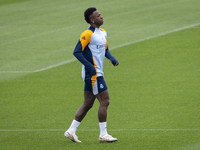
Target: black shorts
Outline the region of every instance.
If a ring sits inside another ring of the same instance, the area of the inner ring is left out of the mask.
[[[101,75],[99,78],[98,76],[95,82],[94,80],[94,85],[92,85],[92,80],[85,80],[85,84],[84,91],[92,91],[94,95],[98,95],[97,94],[102,92],[108,89],[107,88],[107,87],[103,77]]]

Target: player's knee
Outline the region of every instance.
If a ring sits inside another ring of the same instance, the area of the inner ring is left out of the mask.
[[[108,107],[110,103],[109,98],[108,98],[104,100],[103,103],[104,106]]]
[[[107,103],[107,107],[108,107],[110,103],[109,99],[106,103]]]
[[[93,103],[88,105],[88,109],[92,108],[93,107]]]
[[[84,104],[84,109],[87,110],[91,109],[93,107],[93,103],[87,103],[89,104]]]
[[[108,107],[110,103],[109,96],[108,94],[107,97],[104,99],[106,99],[105,102]]]

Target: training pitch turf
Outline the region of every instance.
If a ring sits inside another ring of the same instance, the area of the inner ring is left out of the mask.
[[[200,150],[200,145],[200,18],[200,2],[196,0],[151,0],[147,1],[127,0],[94,1],[90,0],[86,1],[79,0],[75,1],[63,0],[54,1],[44,0],[13,0],[9,1],[1,0],[0,5],[0,94],[0,149],[5,150],[15,149],[19,150],[36,149],[61,150],[67,149],[74,150],[81,149],[85,150],[92,149],[108,150],[112,149],[157,150]],[[109,65],[109,61],[105,60],[104,73],[110,96],[110,105],[108,109],[108,132],[119,140],[114,143],[102,143],[98,142],[99,130],[97,115],[99,104],[97,100],[82,122],[77,131],[78,136],[82,143],[74,143],[64,137],[65,130],[69,127],[76,112],[83,102],[83,82],[81,76],[81,63],[75,60],[72,53],[80,35],[88,26],[85,22],[83,16],[84,9],[93,5],[101,12],[105,21],[102,28],[106,29],[108,36],[108,44],[112,54],[118,59],[120,65],[116,67]]]

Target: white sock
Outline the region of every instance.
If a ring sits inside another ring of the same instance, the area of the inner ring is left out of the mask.
[[[80,123],[81,122],[79,122],[74,119],[72,122],[72,123],[68,130],[70,132],[75,133]]]
[[[100,137],[104,136],[104,135],[108,134],[107,131],[107,122],[99,122],[100,132]]]

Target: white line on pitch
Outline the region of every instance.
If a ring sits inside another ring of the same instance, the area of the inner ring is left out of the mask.
[[[39,72],[47,70],[53,68],[66,64],[72,62],[76,60],[75,58],[68,60],[57,64],[53,65],[40,69],[33,71],[34,72]]]
[[[24,73],[22,74],[27,73],[33,73],[35,71],[0,71],[0,73]]]
[[[165,35],[175,32],[181,31],[182,30],[187,29],[198,26],[199,24],[200,26],[200,23],[195,23],[197,24],[194,24],[187,26],[172,30],[167,32],[161,33],[157,35],[146,37],[148,38],[141,39],[131,42],[119,45],[111,48],[111,49],[115,49],[126,46],[136,43],[137,43],[151,39],[159,37]]]
[[[112,47],[112,48],[109,49],[112,50],[113,50],[121,47],[130,45],[136,43],[137,43],[151,39],[159,37],[165,35],[175,32],[176,32],[186,29],[198,26],[199,24],[200,26],[200,23],[195,23],[197,24],[194,24],[187,26],[176,29],[166,32],[155,35],[154,36],[150,36],[146,38],[137,40],[132,42],[127,43]],[[67,64],[76,60],[75,58],[59,63],[43,68],[32,71],[0,71],[0,73],[30,73],[39,72],[54,68],[60,66],[64,64]]]
[[[58,63],[54,65],[49,66],[41,69],[39,69],[32,71],[0,71],[0,73],[32,73],[44,71],[49,69],[57,67],[68,63],[72,62],[76,60],[75,58],[69,60],[59,63]]]
[[[58,132],[67,130],[65,129],[0,129],[0,132],[38,132],[42,131],[53,132]],[[119,131],[117,132],[124,131],[200,131],[200,129],[111,129],[108,131]],[[76,131],[85,132],[92,131],[96,132],[94,131],[99,131],[99,129],[79,129]]]

